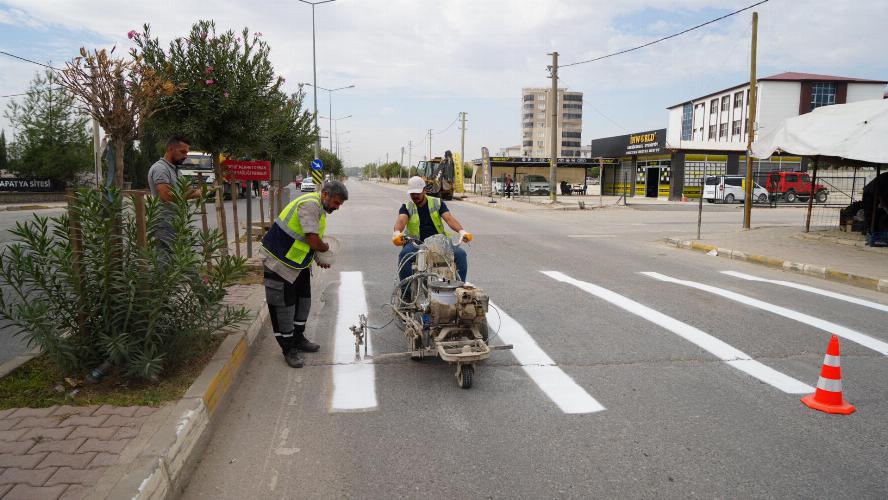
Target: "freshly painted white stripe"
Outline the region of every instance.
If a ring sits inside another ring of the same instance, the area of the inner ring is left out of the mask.
[[[888,356],[888,343],[882,341],[867,335],[837,324],[790,309],[775,305],[737,293],[696,282],[677,279],[654,272],[643,272],[642,274],[661,281],[682,285],[711,293],[760,309],[765,310],[784,317],[789,318],[850,340],[884,355]]]
[[[805,394],[813,392],[814,388],[752,359],[749,355],[710,335],[694,327],[607,289],[587,282],[577,280],[559,272],[543,271],[544,274],[554,279],[574,286],[670,331],[714,355],[731,366],[748,374],[755,378],[789,394]]]
[[[817,388],[825,391],[834,392],[842,392],[842,381],[840,380],[831,379],[820,377],[817,384]]]
[[[334,332],[333,370],[333,391],[331,401],[331,412],[371,410],[377,407],[375,383],[375,369],[373,363],[354,360],[354,337],[348,327],[357,324],[360,314],[366,315],[368,311],[361,272],[341,272],[338,301],[339,305],[336,328]],[[372,345],[368,344],[368,352],[372,353]]]
[[[560,368],[537,344],[521,324],[512,318],[501,309],[490,303],[492,307],[496,308],[499,314],[494,310],[489,311],[487,317],[493,331],[497,330],[494,326],[500,321],[498,337],[505,343],[513,345],[512,353],[527,374],[548,397],[564,412],[570,414],[593,413],[606,409]]]
[[[816,294],[856,304],[885,312],[888,312],[888,305],[878,303],[810,286],[788,281],[766,279],[752,275],[733,271],[723,271],[721,273],[734,277],[750,281],[769,283],[805,291]]]
[[[828,366],[835,367],[840,367],[840,356],[835,356],[827,354],[826,353],[824,360],[824,364]]]

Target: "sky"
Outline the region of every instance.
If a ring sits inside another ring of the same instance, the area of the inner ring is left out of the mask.
[[[336,123],[346,167],[389,159],[415,162],[429,153],[428,129],[432,129],[431,152],[435,157],[460,148],[459,111],[467,112],[466,157],[479,158],[482,146],[493,152],[521,142],[521,87],[550,87],[547,69],[552,51],[559,51],[561,65],[584,60],[646,43],[750,5],[756,0],[635,0],[626,3],[607,0],[338,0],[315,7],[318,86],[329,88],[356,87],[318,95],[319,115],[340,118]],[[163,44],[186,34],[198,19],[214,19],[218,29],[259,31],[269,44],[275,69],[286,79],[285,90],[295,91],[299,82],[312,82],[312,8],[295,0],[154,1],[142,2],[95,0],[0,0],[0,50],[58,66],[76,56],[80,47],[130,49],[127,32],[148,23]],[[717,23],[645,49],[593,63],[561,68],[559,86],[584,92],[583,145],[597,138],[666,127],[668,106],[749,80],[751,10]],[[758,76],[794,71],[888,80],[888,29],[888,0],[772,0],[754,9],[759,13]],[[0,55],[0,96],[24,92],[39,67]],[[12,138],[10,123],[0,115],[0,127]],[[321,120],[322,135],[328,135],[326,121]],[[3,111],[12,98],[0,98]],[[314,106],[310,92],[305,104]]]

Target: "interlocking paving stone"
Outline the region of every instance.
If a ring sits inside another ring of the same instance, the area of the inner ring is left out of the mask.
[[[75,469],[68,467],[61,467],[43,484],[47,486],[53,486],[59,484],[70,484],[93,485],[97,482],[106,469],[105,467],[100,467],[85,469]]]
[[[49,428],[57,426],[59,422],[59,418],[50,416],[46,417],[39,417],[29,416],[21,419],[21,421],[13,428]]]
[[[90,490],[86,487],[81,485],[71,484],[65,491],[59,499],[60,500],[80,500],[86,498]]]
[[[22,440],[22,436],[28,432],[28,429],[11,429],[13,430],[0,431],[0,441],[11,441]]]
[[[44,469],[16,468],[7,468],[0,477],[0,484],[15,484],[22,483],[34,486],[41,486],[58,470],[54,467]]]
[[[137,411],[138,407],[120,407],[108,405],[103,405],[94,412],[93,415],[116,415],[124,417],[132,417]]]
[[[112,438],[118,430],[118,427],[112,427],[107,427],[96,428],[92,427],[76,427],[68,437],[69,439],[76,438],[92,438],[108,440]]]
[[[47,453],[39,453],[35,454],[22,455],[4,454],[0,454],[0,467],[35,468],[47,455]]]
[[[0,453],[4,453],[18,455],[23,455],[33,448],[35,441],[33,440],[26,440],[24,441],[0,441]]]
[[[74,415],[76,416],[71,416],[60,422],[59,426],[63,427],[72,426],[78,426],[99,427],[110,417],[106,415],[84,416]]]
[[[120,455],[111,453],[98,452],[94,459],[89,463],[89,468],[116,465],[120,459]]]
[[[93,452],[99,452],[120,453],[129,441],[130,440],[110,440],[106,441],[94,439],[89,439],[78,449],[78,453]]]
[[[127,417],[116,415],[111,415],[105,423],[105,425],[109,426],[125,426],[140,427],[144,422],[144,418],[137,418]]]
[[[45,441],[36,444],[30,451],[31,453],[56,451],[68,453],[74,453],[86,440],[86,438],[77,438],[73,439]]]
[[[67,438],[72,433],[73,427],[58,427],[54,428],[36,428],[30,429],[18,440],[31,439],[35,439],[39,441],[48,440],[62,440]]]
[[[3,500],[57,500],[68,487],[68,485],[60,485],[48,487],[35,487],[22,484],[18,484],[3,497]]]
[[[76,453],[72,454],[59,452],[52,452],[39,464],[38,468],[64,466],[83,469],[95,456],[95,452],[85,453]]]
[[[19,408],[14,411],[10,416],[14,418],[25,417],[36,417],[38,418],[51,416],[50,415],[59,407],[54,405],[50,407],[44,408]]]
[[[10,418],[6,419],[0,420],[0,431],[5,431],[11,429],[20,422],[21,418]]]
[[[64,405],[58,407],[53,413],[53,415],[64,416],[78,415],[81,416],[91,416],[99,407],[98,405],[82,406],[74,406]]]

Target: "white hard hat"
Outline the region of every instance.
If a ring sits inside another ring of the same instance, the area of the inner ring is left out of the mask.
[[[417,176],[413,176],[408,180],[407,185],[409,194],[414,194],[423,193],[425,188],[425,182],[421,177]]]

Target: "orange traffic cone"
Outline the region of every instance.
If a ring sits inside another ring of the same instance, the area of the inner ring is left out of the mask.
[[[848,415],[854,412],[856,408],[843,399],[842,390],[839,341],[837,335],[832,335],[825,357],[815,393],[800,399],[808,407],[828,413]]]

